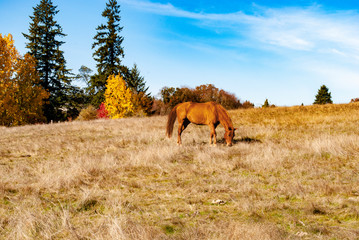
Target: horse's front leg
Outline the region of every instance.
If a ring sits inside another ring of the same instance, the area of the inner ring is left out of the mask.
[[[210,146],[212,143],[212,137],[213,139],[213,143],[215,147],[216,145],[216,133],[215,128],[217,127],[213,124],[211,124],[209,125],[211,133],[210,134]]]

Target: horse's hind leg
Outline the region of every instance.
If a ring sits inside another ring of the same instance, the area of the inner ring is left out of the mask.
[[[179,121],[178,132],[178,142],[177,140],[178,145],[181,145],[182,144],[181,139],[181,135],[182,133],[186,128],[189,124],[191,122],[187,119],[184,119]]]

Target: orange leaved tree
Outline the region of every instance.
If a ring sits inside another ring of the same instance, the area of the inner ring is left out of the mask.
[[[121,76],[117,75],[111,75],[107,80],[105,95],[105,106],[109,116],[111,119],[127,117],[132,115],[134,111],[134,105],[132,101],[132,96],[133,94],[131,90],[127,87],[125,82]]]
[[[19,54],[14,45],[14,41],[11,34],[4,36],[0,35],[0,115],[0,125],[11,126],[42,122],[46,120],[43,114],[43,109],[44,99],[47,99],[49,95],[39,84],[39,76],[36,70],[36,61],[31,55],[27,54],[23,57]]]

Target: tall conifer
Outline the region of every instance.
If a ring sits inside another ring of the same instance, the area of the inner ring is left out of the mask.
[[[28,51],[37,61],[37,66],[36,68],[40,76],[40,85],[50,93],[48,104],[45,104],[44,113],[48,121],[53,120],[64,120],[65,114],[66,104],[68,104],[68,92],[72,90],[70,83],[70,70],[66,68],[66,61],[64,57],[64,52],[60,48],[64,42],[59,40],[59,38],[66,36],[62,31],[61,27],[53,17],[60,11],[56,10],[57,6],[54,6],[51,0],[41,0],[39,4],[35,7],[33,16],[30,16],[31,20],[29,30],[29,34],[23,34],[25,38],[29,41],[26,45],[29,51]]]
[[[93,55],[94,59],[97,63],[97,74],[93,75],[90,81],[90,92],[94,95],[92,103],[97,106],[104,101],[104,95],[106,87],[106,82],[109,76],[114,75],[120,75],[124,78],[128,73],[128,69],[121,64],[121,60],[124,56],[124,51],[122,46],[123,38],[120,34],[123,28],[120,25],[120,6],[116,0],[109,0],[104,11],[102,12],[102,16],[107,19],[106,24],[102,24],[96,28],[97,32],[94,38],[95,41],[92,47],[95,51]]]
[[[146,83],[143,76],[140,75],[140,72],[138,68],[137,69],[137,64],[134,64],[134,65],[131,70],[130,70],[126,80],[128,87],[130,87],[136,94],[142,92],[146,95],[150,96],[150,94],[146,92],[148,91],[149,87],[146,87]]]

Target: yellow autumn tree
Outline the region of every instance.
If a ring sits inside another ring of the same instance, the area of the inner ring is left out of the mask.
[[[39,84],[40,79],[36,70],[36,61],[31,55],[27,54],[22,58],[14,46],[14,41],[12,35],[2,36],[0,33],[0,125],[13,126],[41,122],[45,120],[42,109],[45,100],[49,95]]]
[[[134,111],[134,106],[132,100],[132,91],[127,87],[125,82],[121,76],[117,75],[111,75],[107,80],[105,95],[105,106],[107,111],[110,118],[114,119],[127,117],[132,115]]]

